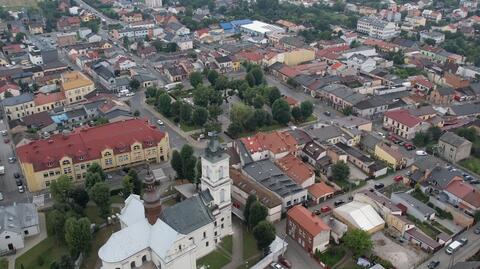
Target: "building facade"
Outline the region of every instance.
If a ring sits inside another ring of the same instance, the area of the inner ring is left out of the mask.
[[[17,153],[23,173],[28,184],[30,191],[34,192],[48,188],[51,182],[62,175],[67,175],[76,182],[83,181],[89,166],[94,163],[98,163],[105,170],[114,170],[147,162],[160,162],[169,160],[170,148],[168,134],[160,131],[145,121],[138,119],[132,119],[89,128],[78,129],[69,134],[56,134],[45,140],[33,141],[17,148]]]
[[[453,162],[457,162],[467,158],[470,156],[472,146],[472,142],[469,141],[451,132],[445,132],[440,138],[438,143],[439,147],[438,148],[439,154],[449,161]]]
[[[87,76],[80,72],[74,71],[75,72],[64,73],[61,78],[62,82],[62,89],[65,94],[67,104],[75,103],[81,101],[85,100],[85,95],[95,90],[94,82],[87,77]]]
[[[329,244],[330,236],[330,228],[319,218],[307,209],[301,205],[297,205],[289,210],[287,214],[286,233],[305,249],[308,252],[313,254],[317,252],[322,252],[326,250]]]

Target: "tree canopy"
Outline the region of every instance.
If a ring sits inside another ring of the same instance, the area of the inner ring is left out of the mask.
[[[358,229],[349,229],[346,233],[342,238],[343,241],[345,245],[349,250],[353,252],[354,255],[358,256],[365,255],[365,254],[373,249],[373,242],[371,239],[370,235],[365,231]]]

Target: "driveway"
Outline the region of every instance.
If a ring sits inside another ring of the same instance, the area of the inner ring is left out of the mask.
[[[372,235],[372,239],[374,242],[374,248],[373,252],[380,257],[391,262],[396,268],[401,269],[410,269],[415,267],[419,263],[427,257],[426,253],[410,247],[407,243],[400,244],[387,237],[383,232],[378,232]]]

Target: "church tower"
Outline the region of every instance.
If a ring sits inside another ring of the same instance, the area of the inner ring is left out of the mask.
[[[232,234],[231,209],[231,180],[229,174],[229,157],[220,146],[216,133],[209,133],[210,141],[201,160],[202,166],[201,189],[203,191],[209,191],[213,199],[214,214],[219,231],[222,236]]]
[[[143,197],[145,212],[145,216],[150,224],[153,225],[161,215],[162,209],[160,198],[161,198],[159,193],[156,188],[153,174],[148,167],[148,172],[144,180],[144,184],[145,188],[144,192]]]

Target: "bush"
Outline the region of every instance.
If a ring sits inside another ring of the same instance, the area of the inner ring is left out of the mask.
[[[41,255],[37,257],[37,263],[39,266],[43,266],[45,262],[42,256]]]

